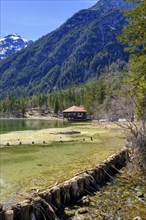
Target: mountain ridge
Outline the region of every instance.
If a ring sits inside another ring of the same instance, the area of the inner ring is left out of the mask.
[[[9,56],[26,47],[34,41],[30,40],[27,40],[23,38],[19,35],[15,33],[11,34],[10,34],[2,38],[0,38],[0,60],[4,59]]]
[[[88,9],[82,10],[75,14],[56,30],[44,36],[18,53],[11,56],[11,58],[8,57],[4,63],[4,61],[0,63],[1,73],[1,82],[2,94],[9,95],[10,93],[14,95],[26,95],[24,94],[32,95],[41,92],[50,92],[76,84],[85,82],[92,77],[99,76],[106,66],[118,62],[124,63],[128,61],[128,55],[123,51],[124,46],[117,41],[116,36],[121,33],[122,28],[127,23],[120,9],[125,8],[129,9],[132,5],[126,3],[122,0],[120,0],[120,5],[118,0],[113,0],[109,2],[106,0],[100,0],[93,6]]]

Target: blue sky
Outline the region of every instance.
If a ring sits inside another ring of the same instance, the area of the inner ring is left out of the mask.
[[[35,40],[48,33],[54,30],[62,24],[75,13],[80,10],[88,8],[94,5],[98,0],[42,0],[24,0],[26,1],[20,0],[0,0],[1,8],[1,37],[5,36],[12,33],[17,33],[22,37],[26,39],[30,39]]]

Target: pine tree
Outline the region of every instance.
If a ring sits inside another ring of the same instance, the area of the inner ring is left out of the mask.
[[[60,108],[59,105],[58,97],[56,97],[54,109],[54,113],[58,114]]]
[[[118,39],[126,45],[126,51],[130,52],[129,67],[129,72],[126,80],[128,85],[127,90],[128,93],[132,99],[135,106],[137,119],[142,120],[137,127],[136,124],[130,124],[129,128],[133,137],[133,145],[137,147],[142,153],[144,161],[146,161],[146,0],[127,0],[127,1],[135,3],[135,7],[131,10],[124,12],[127,17],[128,25],[124,27],[122,36]]]
[[[128,25],[124,27],[122,35],[119,38],[120,41],[126,45],[125,50],[130,53],[129,68],[129,72],[127,76],[127,83],[130,87],[129,91],[131,96],[136,97],[136,108],[137,116],[139,119],[146,120],[146,0],[127,0],[128,2],[132,2],[136,4],[134,8],[130,10],[124,12],[127,17]]]

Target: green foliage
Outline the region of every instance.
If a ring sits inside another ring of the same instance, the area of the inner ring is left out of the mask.
[[[1,76],[0,85],[1,89],[0,93],[0,97],[12,96],[31,96],[40,93],[51,93],[57,90],[66,88],[83,83],[96,76],[98,78],[105,68],[107,66],[120,59],[127,62],[128,58],[128,54],[123,51],[123,46],[116,40],[116,35],[120,33],[125,22],[125,18],[119,9],[113,10],[113,5],[109,0],[108,4],[101,4],[97,3],[97,7],[81,11],[76,14],[59,28],[51,33],[44,36],[24,49],[0,62],[0,68]],[[115,8],[117,7],[115,3]]]
[[[49,94],[39,93],[36,95],[28,97],[17,98],[15,97],[7,97],[0,101],[0,109],[1,113],[13,113],[22,111],[20,112],[23,117],[27,109],[31,108],[48,109],[52,112],[60,114],[65,109],[73,105],[84,106],[87,111],[92,114],[97,114],[98,108],[102,108],[102,111],[106,111],[106,109],[110,104],[111,100],[114,95],[119,89],[121,86],[121,80],[122,74],[119,73],[117,69],[116,73],[111,72],[115,70],[114,63],[110,68],[108,68],[109,73],[104,74],[98,79],[91,80],[87,83],[79,86],[74,86],[63,90],[59,90],[55,92]]]
[[[132,97],[136,97],[136,102],[135,100],[136,105],[137,117],[142,119],[145,117],[146,109],[146,0],[140,0],[138,1],[130,0],[130,2],[134,2],[136,3],[136,7],[130,10],[126,11],[125,12],[126,17],[127,15],[128,25],[124,27],[122,36],[119,37],[120,41],[126,45],[126,46],[125,50],[129,52],[130,52],[129,68],[130,70],[127,76],[127,81],[126,83],[130,86],[129,89],[129,93],[130,93]]]
[[[59,103],[58,98],[56,98],[55,103],[54,109],[54,113],[58,114],[59,108]]]

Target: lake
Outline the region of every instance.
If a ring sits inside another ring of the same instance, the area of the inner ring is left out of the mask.
[[[65,127],[71,125],[67,122],[62,121],[64,120],[53,120],[35,119],[0,119],[0,134],[5,133],[13,131],[33,130],[38,130],[48,128],[52,128]]]
[[[15,119],[0,120],[5,124],[6,128],[1,130],[7,132],[0,135],[1,144],[0,151],[0,164],[1,174],[0,178],[1,190],[1,196],[0,200],[3,202],[9,203],[9,201],[15,202],[23,199],[23,197],[28,196],[33,190],[44,189],[51,185],[53,185],[57,182],[59,183],[72,177],[79,171],[90,168],[108,158],[109,156],[123,147],[124,137],[122,132],[113,125],[99,125],[92,123],[71,124],[67,123],[64,124],[63,121],[53,121],[20,119],[14,120]],[[72,130],[79,132],[73,134],[69,131],[74,131]],[[7,127],[10,122],[11,127]],[[5,144],[9,142],[9,147]],[[9,134],[8,130],[12,130]],[[33,140],[35,144],[31,144]],[[44,140],[46,144],[42,144]],[[22,144],[19,143],[20,139]],[[31,127],[34,130],[30,130]],[[29,129],[28,131],[24,129]],[[21,199],[21,195],[23,195]]]

